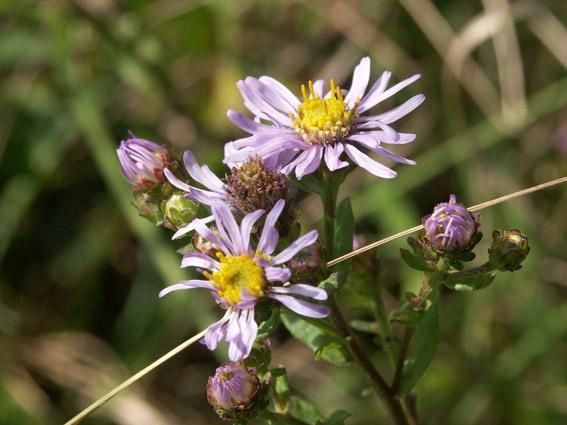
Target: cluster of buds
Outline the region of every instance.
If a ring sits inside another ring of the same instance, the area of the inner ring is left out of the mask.
[[[133,203],[140,215],[146,218],[155,224],[160,225],[176,230],[190,222],[196,215],[198,206],[176,191],[167,181],[164,174],[165,168],[174,169],[178,168],[178,163],[173,158],[167,147],[158,145],[150,141],[138,138],[131,134],[132,138],[122,141],[117,151],[121,171],[126,181],[132,186],[133,194]]]
[[[217,414],[223,419],[229,421],[233,421],[247,419],[254,417],[260,408],[266,407],[268,383],[267,380],[261,380],[255,368],[245,366],[242,362],[224,364],[217,368],[214,376],[209,378],[207,386],[207,399]]]

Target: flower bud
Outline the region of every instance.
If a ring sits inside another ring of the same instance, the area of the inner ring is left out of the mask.
[[[472,248],[477,241],[476,235],[479,224],[476,219],[467,209],[464,205],[456,202],[456,197],[452,194],[448,203],[441,203],[436,206],[433,213],[423,219],[426,243],[440,253],[455,253]]]
[[[168,167],[170,160],[170,155],[167,148],[146,140],[137,138],[131,135],[132,137],[122,142],[117,150],[121,171],[125,179],[133,186],[134,190],[148,190],[155,184],[165,181],[163,170]]]
[[[491,264],[501,271],[514,271],[521,268],[521,264],[527,256],[530,250],[528,242],[528,238],[517,229],[506,231],[495,230],[493,233],[493,240],[491,248],[489,250],[489,260]]]
[[[167,200],[162,203],[161,207],[164,218],[168,227],[174,230],[177,230],[189,224],[196,216],[198,209],[198,204],[186,199],[184,195],[179,193],[174,193]]]
[[[253,417],[257,409],[262,403],[264,396],[263,385],[258,377],[255,369],[247,367],[241,362],[223,364],[217,369],[214,376],[209,378],[207,386],[207,399],[218,415],[225,420],[234,420]]]
[[[322,251],[320,242],[316,240],[316,242],[302,250],[286,263],[292,274],[292,281],[297,282],[316,281],[319,273],[322,268]]]

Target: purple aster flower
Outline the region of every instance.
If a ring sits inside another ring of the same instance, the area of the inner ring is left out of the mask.
[[[220,201],[226,202],[234,213],[240,218],[259,209],[270,210],[280,198],[290,200],[294,198],[295,192],[290,186],[286,177],[279,173],[268,168],[259,157],[250,157],[238,167],[233,167],[230,174],[226,178],[226,183],[221,180],[206,166],[199,166],[192,152],[186,151],[183,157],[184,164],[189,176],[207,189],[202,189],[189,185],[176,177],[170,170],[166,169],[164,173],[171,184],[187,193],[187,197],[192,200],[211,207],[213,203]],[[178,238],[194,230],[194,225],[191,223],[174,234],[173,239]],[[212,215],[202,219],[207,223],[213,220]]]
[[[229,109],[228,117],[236,125],[251,135],[225,145],[225,163],[238,164],[252,154],[258,155],[273,166],[280,166],[283,174],[290,174],[294,169],[297,179],[315,172],[323,160],[330,172],[349,166],[343,153],[353,162],[378,177],[391,178],[397,176],[393,170],[377,162],[361,151],[360,147],[396,162],[412,165],[416,163],[384,148],[381,144],[405,144],[415,140],[415,134],[398,133],[390,125],[411,112],[424,101],[425,96],[421,94],[414,96],[401,105],[376,115],[362,115],[367,111],[418,79],[421,75],[415,75],[386,89],[392,73],[385,71],[367,92],[370,75],[370,59],[366,56],[355,69],[350,90],[344,91],[331,80],[330,87],[326,92],[324,81],[320,80],[301,86],[302,99],[298,98],[281,83],[269,77],[264,76],[257,79],[250,76],[237,84],[244,99],[244,105],[256,116],[253,120]]]
[[[439,252],[444,252],[448,253],[460,251],[469,248],[474,241],[476,232],[479,225],[476,219],[467,209],[463,204],[457,203],[455,195],[451,194],[449,202],[436,205],[432,214],[424,218],[423,223],[427,240],[430,245]]]
[[[167,148],[156,144],[150,141],[138,138],[131,134],[131,138],[123,141],[117,150],[121,171],[125,179],[132,185],[135,190],[144,189],[148,188],[157,183],[165,181],[163,170],[170,165],[170,156]]]
[[[264,215],[264,211],[260,210],[247,214],[238,225],[228,206],[222,202],[213,202],[211,206],[217,233],[210,230],[201,219],[194,220],[194,228],[203,238],[218,247],[215,258],[200,253],[192,252],[185,255],[182,261],[182,267],[196,267],[207,280],[193,280],[181,281],[160,291],[160,297],[177,290],[196,288],[204,288],[210,290],[216,301],[226,312],[223,318],[210,326],[204,338],[204,342],[210,350],[214,350],[222,339],[229,343],[229,357],[233,362],[246,358],[249,354],[257,334],[258,327],[254,318],[254,309],[259,300],[269,298],[279,302],[289,309],[300,315],[315,318],[322,318],[329,315],[329,309],[324,306],[311,303],[297,296],[323,301],[327,299],[327,293],[322,289],[305,284],[288,285],[291,274],[290,270],[282,266],[303,249],[315,243],[319,234],[314,230],[300,237],[277,255],[273,255],[279,240],[279,234],[276,228],[276,223],[286,203],[281,199],[267,215],[258,242],[254,248],[250,242],[252,229],[257,221]]]
[[[221,418],[228,420],[235,420],[244,416],[252,416],[255,409],[260,403],[265,392],[266,387],[259,379],[256,371],[252,368],[248,368],[241,362],[223,364],[217,368],[214,376],[209,378],[207,386],[207,399]]]

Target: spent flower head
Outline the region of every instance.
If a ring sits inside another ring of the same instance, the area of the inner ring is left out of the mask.
[[[182,267],[195,267],[206,279],[197,279],[182,281],[166,288],[160,292],[160,297],[174,291],[195,288],[204,288],[209,290],[216,301],[226,312],[223,318],[209,327],[203,342],[213,351],[222,339],[229,343],[229,357],[233,362],[246,358],[250,353],[258,331],[258,326],[255,320],[255,305],[265,299],[275,300],[296,313],[307,317],[320,318],[328,316],[330,312],[327,307],[309,302],[302,298],[325,301],[328,294],[322,289],[301,283],[290,285],[291,271],[283,265],[293,258],[301,250],[315,243],[318,236],[317,231],[313,230],[300,237],[277,255],[273,255],[279,240],[276,223],[284,208],[286,202],[280,199],[267,215],[257,244],[251,242],[251,233],[257,221],[264,215],[264,211],[260,210],[247,214],[239,226],[228,206],[223,202],[214,202],[211,207],[216,228],[216,233],[209,229],[202,220],[197,219],[193,221],[196,232],[219,249],[212,257],[198,252],[186,253],[182,261]]]
[[[377,162],[361,151],[358,146],[395,162],[407,164],[416,164],[384,148],[381,144],[403,144],[412,142],[416,135],[396,132],[390,125],[411,112],[426,99],[422,94],[416,95],[401,105],[376,115],[364,115],[367,111],[418,79],[420,75],[415,75],[387,89],[391,74],[385,71],[367,92],[370,77],[370,59],[366,56],[354,70],[351,87],[348,91],[343,90],[332,80],[326,90],[324,81],[318,80],[301,86],[301,98],[297,97],[282,84],[271,77],[262,76],[258,79],[250,77],[236,83],[244,99],[244,103],[254,116],[254,120],[232,110],[228,111],[228,117],[236,125],[251,135],[225,145],[225,162],[229,164],[240,164],[251,154],[259,155],[271,168],[281,168],[282,173],[288,174],[294,171],[298,179],[315,172],[323,161],[331,172],[346,167],[350,164],[341,158],[345,154],[350,160],[378,177],[391,178],[397,176],[393,170]]]
[[[241,362],[227,363],[222,365],[216,369],[215,375],[209,378],[207,386],[207,399],[218,415],[225,420],[232,420],[247,419],[254,416],[258,408],[262,406],[264,400],[267,387],[259,378],[255,369],[247,367]]]
[[[477,220],[467,209],[463,204],[457,203],[455,195],[451,194],[448,203],[441,203],[435,206],[433,213],[423,219],[426,243],[440,253],[456,253],[472,248],[477,241],[476,235],[479,224]]]

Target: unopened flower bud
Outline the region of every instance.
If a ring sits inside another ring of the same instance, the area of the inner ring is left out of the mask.
[[[295,191],[290,186],[289,182],[285,176],[278,171],[267,168],[260,157],[251,157],[238,167],[233,167],[230,175],[227,176],[227,184],[225,189],[229,203],[239,215],[244,215],[260,209],[267,211],[271,210],[275,203],[280,199],[286,200],[286,210],[290,207],[290,202],[295,196]]]
[[[425,231],[425,242],[440,253],[455,253],[472,248],[477,241],[475,238],[479,224],[476,219],[467,209],[464,205],[457,203],[455,195],[451,195],[448,203],[441,203],[436,206],[432,214],[424,218],[423,223]]]
[[[198,204],[188,200],[183,194],[175,193],[162,203],[161,207],[165,221],[168,227],[174,230],[177,230],[189,224],[195,217],[198,210]]]
[[[319,241],[316,242],[302,250],[290,260],[286,264],[292,272],[292,280],[295,282],[316,281],[318,273],[322,268],[322,249]]]
[[[493,233],[493,240],[491,248],[489,250],[489,260],[491,264],[501,271],[514,271],[521,268],[521,264],[527,256],[530,250],[528,242],[528,238],[517,229],[506,231],[495,230]]]
[[[117,151],[120,164],[121,171],[124,177],[132,186],[136,190],[147,190],[157,183],[165,181],[163,170],[170,164],[170,155],[167,148],[146,140],[137,138],[133,136],[129,139],[122,141]]]
[[[258,376],[255,369],[247,367],[241,362],[223,364],[217,369],[215,375],[209,378],[207,386],[207,399],[218,415],[225,420],[234,420],[253,417],[258,408],[262,403],[264,396],[263,385]]]

